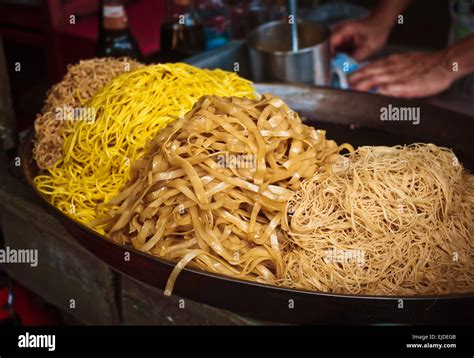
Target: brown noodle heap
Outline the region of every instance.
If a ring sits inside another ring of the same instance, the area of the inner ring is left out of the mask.
[[[33,155],[40,169],[45,169],[53,166],[63,155],[62,150],[64,139],[65,129],[68,126],[66,121],[57,119],[57,108],[84,106],[91,98],[94,94],[112,79],[123,72],[131,71],[143,65],[133,60],[126,58],[115,59],[113,58],[101,58],[81,61],[77,64],[68,67],[68,72],[60,83],[54,85],[48,93],[42,113],[37,116],[35,123],[35,127],[36,137]]]
[[[417,144],[405,147],[362,147],[337,165],[332,175],[322,174],[302,182],[302,187],[289,202],[294,213],[290,223],[290,238],[281,248],[284,255],[284,280],[279,283],[291,287],[328,292],[383,295],[409,295],[454,293],[471,291],[474,287],[474,176],[466,174],[451,151],[431,144]]]
[[[281,278],[283,267],[279,245],[287,238],[283,231],[288,230],[286,215],[287,202],[295,190],[299,189],[301,179],[313,177],[317,170],[330,162],[340,149],[335,142],[326,140],[325,133],[303,124],[297,114],[288,108],[281,99],[267,95],[260,100],[203,96],[188,114],[161,131],[152,144],[147,156],[135,164],[135,177],[110,204],[117,206],[110,213],[107,232],[110,238],[122,244],[130,243],[137,249],[174,261],[179,261],[169,280],[165,293],[169,294],[178,273],[188,264],[205,270],[230,276],[269,283]]]

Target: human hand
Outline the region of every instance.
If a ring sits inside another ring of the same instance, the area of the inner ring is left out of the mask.
[[[331,51],[334,55],[336,51],[346,47],[352,47],[355,49],[350,54],[356,61],[363,61],[378,51],[383,48],[390,33],[392,24],[381,19],[375,16],[369,16],[368,18],[360,20],[351,20],[340,23],[334,28],[330,38]]]
[[[425,97],[439,93],[450,87],[456,78],[455,74],[446,56],[446,50],[433,53],[425,53],[417,52],[404,54],[392,55],[385,59],[380,60],[366,66],[349,76],[348,81],[352,89],[363,91],[367,91],[374,88],[378,88],[378,93],[391,96],[408,98]]]

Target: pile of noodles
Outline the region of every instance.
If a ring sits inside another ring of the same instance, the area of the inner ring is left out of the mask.
[[[201,98],[192,111],[160,132],[152,143],[148,154],[136,164],[135,176],[111,203],[115,208],[109,212],[109,218],[100,223],[107,225],[108,236],[118,243],[131,244],[139,250],[178,262],[169,280],[165,293],[169,294],[179,272],[188,264],[208,271],[245,279],[271,283],[281,278],[284,268],[279,247],[285,239],[288,228],[286,217],[286,206],[289,199],[300,186],[300,179],[311,178],[321,168],[327,167],[341,149],[336,143],[325,139],[325,133],[303,124],[297,114],[288,108],[281,99],[267,95],[260,100],[256,100],[207,96]]]
[[[467,174],[451,151],[431,144],[417,144],[403,147],[362,147],[338,163],[331,175],[323,174],[304,181],[301,189],[292,198],[289,204],[291,216],[289,240],[282,247],[285,264],[284,279],[279,283],[287,286],[327,292],[383,295],[408,295],[453,293],[472,291],[474,287],[474,177]]]
[[[338,145],[325,137],[325,132],[302,124],[298,115],[279,98],[267,95],[255,101],[252,83],[226,71],[200,69],[181,63],[147,66],[125,59],[95,59],[70,67],[64,80],[51,90],[42,113],[37,119],[34,155],[39,167],[47,170],[35,178],[35,184],[60,210],[117,242],[178,263],[170,276],[165,293],[170,294],[178,273],[187,265],[233,277],[302,289],[350,294],[397,295],[442,294],[473,291],[474,286],[474,176],[466,173],[451,150],[430,144],[390,147],[362,147],[354,151],[349,144]],[[57,107],[93,107],[96,120],[57,121]],[[343,149],[349,150],[350,155],[340,156]]]
[[[37,115],[35,122],[35,143],[33,151],[33,156],[36,161],[39,168],[44,169],[51,167],[62,157],[62,149],[64,141],[64,136],[67,135],[68,122],[62,118],[58,118],[58,110],[67,107],[77,108],[86,104],[98,90],[119,74],[130,71],[142,66],[140,63],[127,58],[102,58],[81,61],[77,64],[68,67],[67,73],[61,82],[53,86],[48,93],[42,113]]]
[[[37,176],[34,181],[39,191],[47,195],[53,205],[80,222],[87,224],[105,213],[105,209],[99,205],[107,202],[117,195],[119,191],[130,178],[131,164],[144,155],[147,141],[154,137],[158,131],[178,116],[184,115],[201,96],[214,94],[224,96],[253,96],[254,90],[252,84],[234,73],[217,70],[209,70],[199,69],[189,65],[179,63],[144,66],[134,71],[125,73],[113,79],[87,102],[87,106],[95,109],[95,121],[76,120],[64,140],[63,151],[64,155],[46,174]],[[102,228],[98,226],[96,230],[103,234]]]

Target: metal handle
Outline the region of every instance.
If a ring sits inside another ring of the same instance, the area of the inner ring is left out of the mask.
[[[299,47],[298,41],[298,37],[297,16],[297,0],[288,0],[288,10],[289,16],[292,16],[292,22],[290,23],[291,33],[292,52],[297,52]]]

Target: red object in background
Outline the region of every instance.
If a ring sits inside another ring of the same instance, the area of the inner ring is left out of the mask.
[[[13,0],[8,0],[0,3],[0,34],[5,42],[9,41],[43,49],[47,60],[50,84],[59,82],[65,73],[68,64],[77,62],[81,59],[94,57],[96,43],[98,35],[98,0],[24,0],[20,3]],[[159,50],[161,18],[163,14],[164,0],[129,0],[126,6],[130,28],[139,45],[142,53],[145,57]]]
[[[33,293],[16,283],[13,283],[13,310],[20,320],[22,325],[57,325],[61,324],[60,316],[56,308],[42,303],[38,299]],[[8,299],[9,287],[0,288],[0,323],[11,318],[11,313],[8,306]]]
[[[161,21],[163,14],[163,0],[142,0],[130,4],[127,8],[127,11],[129,19],[129,24],[132,32],[139,44],[142,54],[146,56],[159,51],[160,47],[160,31]]]
[[[80,60],[94,57],[98,32],[98,0],[0,0],[0,32],[5,50],[8,64],[10,84],[18,130],[28,128],[43,105],[43,101],[47,88],[61,81],[67,70],[67,64],[76,63]],[[142,53],[145,57],[160,50],[160,30],[164,9],[164,0],[126,0],[130,28],[140,47]],[[21,71],[14,70],[17,62],[21,64]]]

